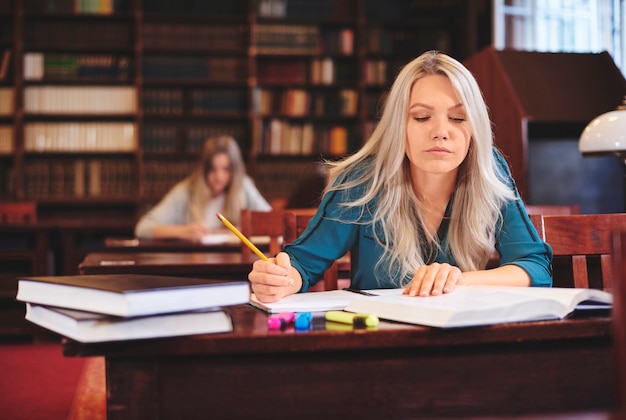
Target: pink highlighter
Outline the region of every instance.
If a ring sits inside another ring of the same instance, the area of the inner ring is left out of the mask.
[[[294,322],[295,318],[295,312],[280,312],[282,313],[272,315],[268,317],[267,324],[269,329],[283,329],[288,325]]]

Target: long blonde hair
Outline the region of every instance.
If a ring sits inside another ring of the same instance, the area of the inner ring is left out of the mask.
[[[351,197],[342,204],[346,207],[367,207],[372,219],[376,239],[385,251],[377,264],[377,277],[384,266],[389,276],[401,285],[408,281],[416,269],[428,261],[427,251],[420,246],[418,231],[426,232],[422,217],[423,204],[413,192],[409,168],[410,163],[406,155],[406,131],[410,92],[415,82],[426,75],[440,74],[448,77],[466,110],[472,133],[468,154],[459,168],[450,218],[448,241],[453,258],[462,272],[485,268],[492,249],[492,240],[500,219],[500,210],[503,202],[517,198],[499,172],[493,150],[493,136],[487,108],[478,85],[471,73],[459,62],[441,52],[430,51],[421,55],[402,68],[388,93],[379,123],[366,143],[357,153],[339,162],[329,162],[329,183],[326,191],[345,191],[344,197]],[[364,193],[357,198],[346,190],[360,186]],[[344,173],[359,168],[365,168],[355,172],[356,176],[345,178]],[[437,249],[441,246],[436,236],[428,238]]]
[[[238,224],[243,203],[243,182],[246,175],[246,170],[239,146],[234,138],[226,135],[209,138],[206,140],[195,168],[186,180],[189,191],[189,211],[190,215],[203,214],[207,203],[215,196],[207,182],[207,176],[213,168],[213,157],[218,154],[227,154],[230,164],[231,180],[225,191],[225,205],[222,214],[232,222]]]

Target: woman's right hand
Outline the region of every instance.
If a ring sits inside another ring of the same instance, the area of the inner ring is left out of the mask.
[[[211,233],[210,229],[205,225],[201,223],[193,223],[181,227],[180,234],[180,239],[196,242],[201,242],[203,238]]]
[[[284,297],[298,292],[302,285],[302,279],[300,275],[291,265],[289,254],[281,252],[274,258],[270,258],[268,261],[258,260],[253,263],[252,271],[249,273],[248,278],[250,280],[252,289],[257,299],[262,302],[276,302]]]

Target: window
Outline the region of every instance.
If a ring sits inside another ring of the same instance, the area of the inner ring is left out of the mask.
[[[510,49],[549,52],[595,52],[608,51],[624,74],[626,67],[624,52],[624,36],[621,25],[626,0],[494,0],[494,46],[498,49]]]

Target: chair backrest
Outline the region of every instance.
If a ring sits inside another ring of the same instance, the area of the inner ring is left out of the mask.
[[[529,215],[533,214],[554,215],[560,215],[581,214],[580,206],[576,204],[571,205],[525,205],[525,209]]]
[[[285,210],[283,214],[283,221],[284,239],[285,243],[291,243],[301,235],[308,225],[309,221],[316,212],[317,209],[313,208],[305,208],[301,209],[293,209]],[[334,290],[338,289],[338,280],[339,272],[338,263],[334,262],[325,272],[323,282],[323,290]]]
[[[282,250],[283,234],[283,210],[259,211],[255,211],[244,208],[241,212],[240,229],[241,233],[254,242],[253,237],[264,236],[269,237],[269,245],[268,252],[272,257]],[[243,258],[251,259],[253,253],[246,245],[242,243],[241,250]]]
[[[542,215],[542,221],[540,233],[545,241],[552,246],[554,257],[571,257],[571,264],[574,287],[590,288],[588,264],[592,258],[598,257],[600,261],[601,284],[598,288],[610,290],[613,277],[612,272],[612,233],[617,230],[626,227],[626,213],[617,213],[613,214],[548,215]]]
[[[0,223],[33,223],[37,221],[36,212],[36,202],[32,201],[25,201],[21,202],[0,202]]]
[[[626,418],[626,400],[624,397],[626,394],[626,230],[619,230],[613,233],[613,266],[615,278],[612,289],[613,297],[612,317],[613,327],[613,338],[614,352],[617,370],[617,387],[618,415],[614,418]]]
[[[317,210],[316,208],[297,208],[292,209],[288,209],[283,212],[283,230],[285,243],[292,243],[297,237],[301,235],[308,225],[309,220],[313,217]]]

